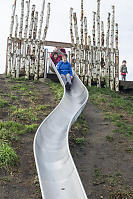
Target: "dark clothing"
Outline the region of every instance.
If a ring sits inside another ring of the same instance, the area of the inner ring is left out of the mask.
[[[127,66],[126,65],[122,65],[121,68],[120,73],[121,71],[122,81],[126,81],[126,75],[128,72],[127,70]]]
[[[127,66],[126,65],[122,65],[121,68],[121,73],[128,73],[127,68]]]

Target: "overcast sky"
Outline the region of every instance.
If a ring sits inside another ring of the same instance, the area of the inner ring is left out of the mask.
[[[120,64],[123,59],[127,59],[128,72],[129,72],[128,76],[128,80],[133,80],[132,60],[133,58],[133,49],[132,45],[133,41],[133,0],[101,0],[101,19],[104,21],[106,29],[108,11],[111,12],[111,6],[113,3],[116,7],[116,20],[119,24],[119,37],[120,59]],[[78,19],[79,21],[80,17],[80,0],[49,0],[51,1],[46,0],[46,6],[49,1],[51,4],[51,13],[50,24],[47,36],[47,40],[58,41],[63,41],[70,42],[69,23],[69,10],[72,6],[77,13]],[[9,34],[10,21],[11,21],[12,6],[15,0],[5,0],[1,1],[0,10],[0,25],[1,29],[0,34],[0,73],[3,73],[5,69],[5,64],[6,56],[5,58],[6,50],[6,41]],[[92,11],[96,11],[96,0],[84,0],[84,12],[88,19],[88,26],[89,32],[91,35],[92,27]],[[31,0],[31,4],[36,4],[36,9],[40,12],[41,10],[42,0]],[[21,0],[17,0],[17,8],[16,12],[20,17],[20,8]],[[45,11],[46,14],[46,8]]]

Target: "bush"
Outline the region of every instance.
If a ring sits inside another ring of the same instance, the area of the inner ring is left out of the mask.
[[[16,165],[18,161],[18,157],[16,153],[11,146],[7,143],[6,142],[4,143],[0,141],[0,166],[6,168],[11,166],[15,166]]]

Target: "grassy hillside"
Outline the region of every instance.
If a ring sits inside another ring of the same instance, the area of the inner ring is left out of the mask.
[[[123,159],[127,157],[132,161],[133,149],[133,96],[126,94],[117,93],[108,89],[106,89],[93,87],[88,89],[91,103],[87,104],[86,109],[71,129],[69,136],[69,141],[72,154],[88,196],[92,199],[100,198],[115,199],[133,199],[133,193],[132,186],[133,184],[132,179],[130,179],[131,171],[126,170],[126,167],[123,162]],[[35,165],[33,153],[33,141],[36,130],[45,117],[54,109],[61,99],[63,94],[63,89],[60,84],[47,80],[42,83],[38,81],[28,81],[23,78],[19,79],[5,78],[4,76],[0,76],[0,82],[1,86],[0,91],[0,199],[8,198],[19,199],[17,198],[37,199],[41,199],[41,195]],[[119,164],[124,165],[121,169],[125,169],[125,173],[119,169],[119,165]],[[112,165],[108,165],[110,161]],[[118,165],[114,167],[113,164]]]

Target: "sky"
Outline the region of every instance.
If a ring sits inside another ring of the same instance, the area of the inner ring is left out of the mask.
[[[126,59],[127,61],[128,73],[127,80],[133,80],[133,72],[132,68],[133,50],[132,44],[133,44],[133,6],[133,0],[101,0],[101,18],[104,22],[105,28],[106,33],[108,11],[111,12],[111,5],[115,5],[116,12],[116,16],[115,20],[119,25],[119,39],[120,61],[120,66],[122,61],[122,60]],[[80,30],[80,0],[46,0],[45,9],[45,16],[46,12],[47,3],[50,2],[51,4],[51,14],[49,27],[47,36],[47,40],[55,41],[70,42],[69,19],[69,11],[70,7],[73,7],[74,11],[77,12],[78,21]],[[10,23],[11,19],[12,7],[14,0],[5,0],[0,2],[0,25],[1,29],[0,34],[0,73],[3,73],[5,70],[6,54],[7,38],[9,34]],[[96,0],[84,0],[84,13],[86,17],[87,15],[88,21],[88,31],[90,35],[92,31],[92,11],[96,11]],[[43,0],[31,0],[31,4],[36,4],[36,10],[40,13]],[[17,5],[16,14],[20,15],[20,10],[21,0],[17,0]],[[44,19],[44,26],[45,24],[45,17]],[[26,11],[25,14],[26,16]],[[20,17],[19,20],[20,22]]]

